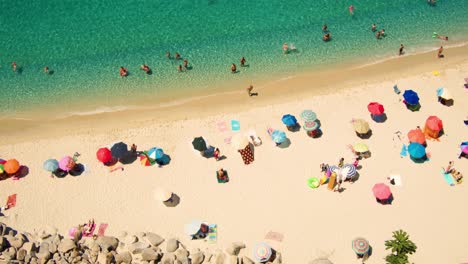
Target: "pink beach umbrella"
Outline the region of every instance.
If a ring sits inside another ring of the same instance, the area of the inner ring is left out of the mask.
[[[69,171],[73,169],[76,164],[72,157],[68,156],[64,156],[59,162],[59,168],[63,170],[68,172]]]
[[[373,190],[372,188],[375,197],[380,200],[385,200],[389,199],[392,194],[390,188],[385,184],[383,183],[379,183],[374,185]]]

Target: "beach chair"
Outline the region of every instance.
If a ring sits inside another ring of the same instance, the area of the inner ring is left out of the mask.
[[[251,140],[252,144],[257,147],[261,145],[262,145],[262,141],[261,138],[259,138],[254,130],[249,130],[247,134]]]

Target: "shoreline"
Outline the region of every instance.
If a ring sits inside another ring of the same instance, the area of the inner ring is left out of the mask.
[[[434,50],[427,51],[423,53],[392,57],[374,63],[360,64],[353,62],[347,62],[335,67],[328,67],[316,70],[309,70],[274,80],[263,80],[254,85],[254,92],[258,92],[259,96],[248,98],[244,87],[238,88],[241,81],[226,85],[226,91],[190,96],[185,98],[169,97],[157,104],[140,99],[140,105],[104,107],[90,111],[69,113],[64,116],[51,116],[51,109],[44,111],[36,110],[33,116],[29,117],[3,118],[2,122],[7,122],[7,126],[0,127],[1,144],[27,141],[32,133],[37,140],[64,134],[56,131],[67,131],[75,134],[79,131],[105,133],[109,126],[122,130],[131,128],[133,123],[141,121],[156,122],[164,122],[210,116],[225,112],[247,111],[256,107],[265,107],[271,104],[279,104],[290,101],[299,100],[304,97],[317,96],[338,93],[355,86],[360,86],[380,80],[385,82],[421,73],[429,73],[449,64],[459,63],[468,60],[468,45],[462,43],[455,47],[445,49],[446,58],[439,60],[435,59]],[[74,127],[75,131],[70,131],[68,127]],[[406,71],[401,71],[402,66]]]

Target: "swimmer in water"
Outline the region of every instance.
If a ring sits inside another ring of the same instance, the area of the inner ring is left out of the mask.
[[[144,64],[142,65],[141,65],[140,69],[144,71],[146,72],[144,73],[150,74],[151,72],[151,70],[148,65]]]
[[[377,28],[376,24],[372,24],[371,30],[374,32],[378,29]]]
[[[47,66],[45,66],[44,71],[44,73],[49,74],[49,67]]]
[[[179,60],[181,57],[179,53],[177,51],[175,54],[175,60]]]
[[[385,36],[385,30],[383,29],[381,31],[380,30],[381,36]]]
[[[166,56],[169,60],[171,57],[171,55],[169,51],[166,51]]]
[[[400,45],[399,54],[400,56],[404,54],[404,45],[402,44]]]
[[[349,6],[349,11],[350,15],[354,15],[354,6],[352,5]]]
[[[286,55],[289,51],[289,48],[287,43],[284,43],[282,47],[284,55],[285,53]]]
[[[376,34],[376,38],[379,39],[380,39],[382,35],[381,36],[381,31],[377,31]]]
[[[121,66],[119,72],[121,77],[126,77],[128,75],[128,71],[125,67]]]
[[[12,69],[15,73],[17,70],[17,66],[16,62],[12,62]]]
[[[323,36],[323,41],[328,41],[332,38],[331,37],[330,33],[328,33]]]
[[[325,23],[322,27],[322,31],[324,32],[328,31],[328,28],[326,24]]]
[[[183,72],[183,68],[182,65],[179,64],[178,68],[178,72]]]
[[[442,36],[438,35],[437,38],[443,40],[448,41],[448,37],[446,36]]]
[[[242,57],[240,61],[240,66],[242,67],[246,66],[245,65],[246,60],[245,57]]]
[[[233,74],[237,72],[237,69],[235,64],[233,63],[232,62],[231,69],[231,73],[233,73]]]
[[[187,69],[188,67],[188,60],[186,59],[184,59],[183,64],[184,68]]]

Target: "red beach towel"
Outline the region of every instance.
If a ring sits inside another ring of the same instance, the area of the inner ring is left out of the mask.
[[[253,162],[254,160],[254,156],[251,148],[250,145],[247,145],[244,149],[240,150],[238,150],[241,155],[245,165],[247,165]]]
[[[107,230],[108,224],[106,223],[101,223],[98,230],[98,234],[96,235],[100,236],[104,236],[105,234],[106,228]]]
[[[16,206],[16,198],[17,194],[13,194],[13,195],[8,196],[7,203],[6,203],[8,206],[8,208],[11,208]]]

